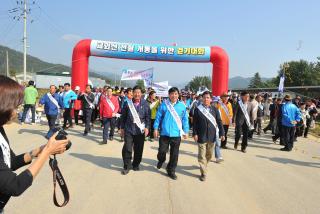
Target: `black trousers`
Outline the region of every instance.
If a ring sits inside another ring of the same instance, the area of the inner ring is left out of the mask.
[[[299,137],[303,136],[304,131],[305,127],[304,125],[301,125],[296,127],[295,135],[295,139],[297,139],[297,137]]]
[[[32,117],[32,123],[35,123],[35,105],[30,104],[26,104],[25,103],[24,108],[22,116],[21,122],[25,122],[26,116],[28,112],[29,109],[31,109]]]
[[[170,172],[175,172],[175,170],[177,166],[179,154],[179,149],[181,141],[181,137],[176,137],[160,136],[159,142],[159,146],[158,155],[157,154],[158,161],[162,163],[166,161],[166,154],[170,145],[170,155],[169,162],[167,166],[167,171]]]
[[[79,111],[81,110],[74,110],[74,116],[75,124],[78,125],[79,115]]]
[[[154,137],[154,126],[153,128],[155,120],[156,119],[151,119],[151,124],[150,129],[149,136],[152,140]]]
[[[71,110],[73,109],[69,108],[65,108],[64,110],[63,117],[64,119],[63,128],[66,128],[67,122],[68,122],[71,127],[73,125],[71,115]]]
[[[294,142],[295,128],[296,127],[292,127],[282,126],[282,131],[284,142],[285,148],[289,149],[287,150],[292,150]]]
[[[99,112],[96,106],[92,111],[92,114],[91,121],[94,125],[94,123],[96,120],[99,114]]]
[[[268,132],[266,131],[270,130],[272,131],[272,134],[274,134],[274,118],[272,117],[270,117],[270,120],[268,124],[263,130],[264,132]]]
[[[84,132],[87,133],[90,131],[90,126],[92,113],[92,109],[90,108],[87,108],[83,109],[83,116],[85,123],[85,128]]]
[[[304,137],[307,137],[308,135],[309,129],[311,125],[312,120],[311,119],[307,119],[306,124],[306,126],[304,132]]]
[[[116,118],[114,117],[112,118],[103,118],[103,141],[107,141],[109,137],[113,137],[114,136],[115,124]],[[109,126],[110,128],[110,134],[109,131]]]
[[[276,130],[274,137],[273,135],[274,140],[276,140],[280,138],[280,145],[284,145],[284,140],[283,129],[282,131],[283,127],[281,123],[280,125],[278,122]]]
[[[229,125],[223,125],[225,134],[225,140],[221,142],[221,147],[225,147],[227,143],[227,135],[228,133]]]
[[[253,138],[253,134],[256,129],[256,120],[254,120],[253,125],[254,125],[254,129],[253,130],[249,130],[248,133],[248,138],[252,139]]]
[[[122,156],[124,165],[124,169],[132,169],[132,167],[137,167],[140,165],[142,158],[144,146],[145,137],[144,134],[137,135],[133,135],[125,132],[123,149],[122,150]],[[132,152],[134,152],[133,162],[131,162],[132,158]]]
[[[48,122],[49,130],[46,136],[48,138],[49,138],[54,134],[53,131],[54,133],[55,124],[57,117],[57,115],[46,115],[47,120]]]
[[[243,122],[243,124],[237,124],[235,130],[235,144],[238,145],[238,143],[241,137],[241,133],[242,135],[242,140],[241,149],[246,149],[246,148],[248,144],[248,137],[249,129],[246,123],[247,122]]]

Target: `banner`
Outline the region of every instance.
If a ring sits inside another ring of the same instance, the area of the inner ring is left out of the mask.
[[[141,80],[139,79],[145,80],[149,82],[150,80],[152,83],[153,75],[153,68],[148,68],[150,69],[142,70],[136,70],[124,69],[122,75],[121,80]]]
[[[283,93],[284,89],[284,86],[285,76],[283,72],[280,77],[279,86],[278,87],[278,91],[281,93]]]
[[[210,62],[211,49],[207,46],[196,47],[188,46],[177,46],[155,45],[128,43],[113,42],[109,41],[92,40],[90,48],[90,52],[92,56],[102,56],[112,58],[143,60],[177,62]]]
[[[153,83],[151,87],[155,90],[157,96],[162,97],[168,97],[168,93],[169,87],[168,81],[165,81],[161,82]]]

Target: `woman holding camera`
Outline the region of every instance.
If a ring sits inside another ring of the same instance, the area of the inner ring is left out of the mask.
[[[29,187],[30,187],[34,179],[42,168],[44,164],[48,161],[50,155],[59,154],[63,153],[65,151],[68,140],[61,140],[59,141],[55,140],[55,135],[49,139],[47,144],[26,153],[19,155],[15,155],[11,148],[3,126],[16,118],[17,113],[16,112],[17,107],[23,103],[23,89],[18,83],[11,79],[4,76],[0,75],[0,151],[0,214],[3,214],[3,209],[11,196],[19,196]],[[18,175],[13,172],[19,168],[32,163],[29,167]],[[34,158],[38,158],[36,160],[32,161]]]

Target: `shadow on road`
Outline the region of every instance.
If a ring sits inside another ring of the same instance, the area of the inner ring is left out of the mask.
[[[123,167],[123,160],[120,158],[97,156],[89,154],[74,153],[70,153],[68,154],[79,159],[87,161],[92,163],[100,167],[108,169],[117,171],[121,171]],[[141,166],[141,170],[144,170],[153,172],[161,174],[166,176],[166,173],[165,173],[161,171],[156,168],[157,162],[158,161],[150,159],[144,158],[143,158]],[[192,166],[178,166],[176,170],[176,173],[198,178],[198,177],[199,176],[188,171],[192,170],[199,169],[199,167],[194,165]]]
[[[28,133],[39,135],[40,135],[44,137],[47,133],[47,131],[43,131],[30,129],[20,129],[18,132],[19,134]]]
[[[289,164],[301,166],[305,166],[309,167],[320,168],[320,163],[314,162],[307,162],[294,160],[286,158],[274,157],[268,157],[259,155],[255,156],[259,158],[269,159],[271,161],[277,162],[283,164]]]

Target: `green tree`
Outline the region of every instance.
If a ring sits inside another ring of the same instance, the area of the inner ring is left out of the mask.
[[[198,91],[200,86],[204,86],[208,88],[210,91],[211,89],[211,78],[208,76],[198,76],[194,77],[187,85],[187,88],[193,91]]]
[[[283,72],[284,72],[285,76],[285,86],[306,86],[319,85],[320,83],[320,61],[319,57],[317,62],[310,62],[303,60],[297,61],[293,61],[287,62],[288,66],[284,68],[284,66],[280,64],[280,69],[278,72],[278,76],[274,79],[274,83],[277,85],[279,82],[280,77]]]
[[[255,73],[253,78],[251,79],[248,87],[251,88],[260,88],[264,87],[264,84],[261,79],[259,72],[258,72],[256,73]]]

